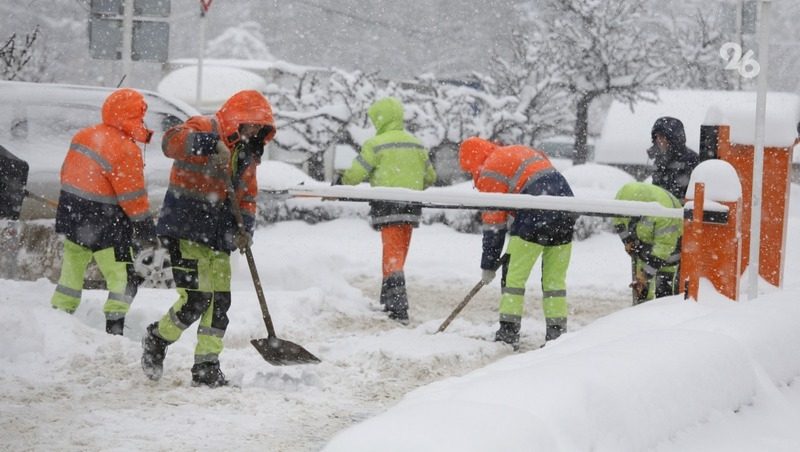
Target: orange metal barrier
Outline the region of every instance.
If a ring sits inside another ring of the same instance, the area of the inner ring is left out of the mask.
[[[788,214],[788,201],[791,174],[792,146],[788,147],[766,147],[764,151],[764,174],[762,188],[762,204],[759,264],[759,274],[766,281],[779,288],[783,282],[783,267],[785,256],[786,227]],[[753,175],[754,145],[731,144],[729,126],[701,126],[701,159],[718,158],[728,162],[735,168],[742,185],[742,197],[741,220],[743,225],[742,232],[742,261],[740,272],[744,271],[750,261],[749,250]]]
[[[729,208],[726,215],[705,210],[705,184],[697,183],[694,188],[693,208],[685,210],[680,276],[680,290],[685,293],[687,298],[698,299],[700,277],[708,279],[719,293],[733,300],[738,300],[742,264],[741,215],[741,199],[735,202],[717,202]]]

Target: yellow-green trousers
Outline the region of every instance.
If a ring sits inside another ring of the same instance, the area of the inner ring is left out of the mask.
[[[131,260],[132,253],[130,247],[107,248],[94,251],[69,240],[65,238],[64,245],[64,251],[61,272],[57,287],[51,299],[52,306],[61,310],[72,313],[77,309],[80,303],[86,269],[93,258],[105,280],[109,293],[103,310],[107,320],[116,320],[125,317],[137,292],[138,280],[132,267]]]
[[[542,260],[542,287],[543,297],[542,302],[545,319],[560,323],[562,319],[565,323],[568,315],[568,308],[566,294],[566,275],[571,256],[572,243],[555,246],[546,246],[525,240],[517,236],[511,236],[507,249],[509,259],[502,283],[500,307],[500,321],[516,323],[520,323],[523,313],[523,307],[526,283],[532,271],[534,265],[541,254]]]
[[[228,252],[218,251],[198,243],[186,240],[162,237],[162,243],[165,243],[170,253],[173,275],[179,296],[177,300],[165,315],[158,322],[157,335],[171,343],[176,341],[189,326],[199,319],[195,352],[195,363],[218,362],[218,358],[223,349],[223,339],[228,323],[227,313],[231,302],[230,285],[231,275],[230,256]]]

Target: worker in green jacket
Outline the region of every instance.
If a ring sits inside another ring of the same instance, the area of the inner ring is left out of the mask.
[[[651,216],[641,217],[618,217],[613,220],[615,229],[625,246],[626,251],[632,258],[634,275],[632,285],[635,304],[661,297],[669,296],[678,293],[678,285],[681,239],[683,231],[683,220],[679,218],[671,218]],[[622,187],[616,195],[615,199],[620,200],[648,202],[656,202],[668,208],[682,208],[681,202],[666,190],[655,185],[641,182],[630,182]]]
[[[354,185],[368,180],[372,187],[396,187],[417,190],[423,190],[435,182],[436,174],[428,156],[428,151],[418,139],[404,129],[404,116],[403,106],[397,98],[385,97],[372,104],[368,110],[368,115],[376,130],[376,135],[365,142],[349,169],[342,175],[341,184]],[[370,212],[371,226],[381,232],[383,250],[382,259],[383,279],[381,289],[380,302],[391,318],[405,324],[408,322],[408,302],[405,285],[404,266],[410,243],[412,228],[418,227],[421,215],[421,207],[399,202],[371,201]]]

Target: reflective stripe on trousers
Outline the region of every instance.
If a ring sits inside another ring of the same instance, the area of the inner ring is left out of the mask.
[[[104,279],[109,292],[103,309],[106,319],[115,320],[124,317],[128,311],[137,291],[137,279],[130,262],[131,251],[127,249],[106,248],[93,252],[89,249],[65,238],[61,272],[57,287],[51,299],[52,306],[71,313],[77,309],[80,303],[85,274],[90,262],[94,259]]]
[[[223,349],[223,339],[228,323],[227,313],[231,302],[230,287],[231,271],[229,253],[214,250],[208,247],[191,241],[167,238],[163,241],[167,244],[173,266],[173,273],[179,296],[174,304],[158,323],[158,335],[170,342],[176,341],[186,329],[199,319],[195,352],[195,363],[206,362],[216,362]]]
[[[527,241],[517,236],[511,236],[507,249],[510,259],[502,283],[502,292],[499,311],[501,321],[520,322],[523,314],[523,309],[525,286],[534,266],[540,255],[542,256],[542,286],[543,298],[542,303],[545,318],[568,318],[568,309],[566,295],[566,275],[571,255],[572,243],[556,246],[545,246]]]

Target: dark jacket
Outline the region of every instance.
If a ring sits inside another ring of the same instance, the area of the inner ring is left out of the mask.
[[[654,158],[654,172],[652,178],[652,183],[666,190],[681,201],[685,198],[688,184],[692,172],[699,162],[697,153],[687,147],[684,126],[680,120],[670,117],[663,117],[656,120],[651,131],[651,138],[655,144],[655,135],[659,133],[664,135],[669,143],[669,149],[665,152],[658,150],[655,145],[648,150],[649,157]]]

